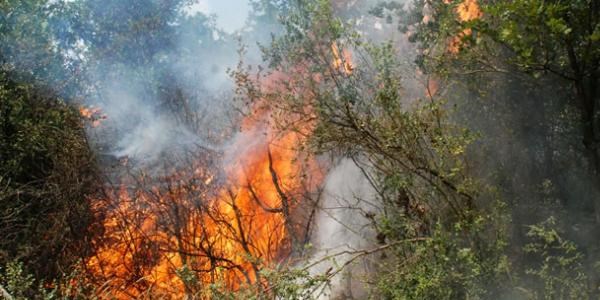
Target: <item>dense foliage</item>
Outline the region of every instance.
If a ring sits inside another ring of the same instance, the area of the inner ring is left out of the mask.
[[[78,110],[67,105],[50,91],[37,88],[30,84],[15,82],[5,72],[0,80],[0,114],[1,118],[0,141],[0,190],[1,220],[0,233],[3,237],[0,247],[0,261],[3,266],[15,260],[26,262],[25,271],[34,273],[38,279],[52,279],[68,271],[77,258],[85,256],[87,237],[91,219],[89,204],[85,196],[94,191],[97,181],[95,162],[87,141]]]
[[[31,298],[38,290],[38,285],[47,284],[71,272],[78,260],[89,253],[89,240],[92,217],[87,196],[95,191],[99,183],[96,163],[88,142],[78,108],[68,103],[63,96],[74,90],[79,83],[78,79],[66,75],[77,69],[78,62],[73,60],[65,65],[65,53],[60,51],[58,41],[68,43],[68,32],[60,32],[60,17],[69,14],[69,10],[59,3],[51,4],[44,1],[1,1],[0,6],[2,25],[0,31],[2,42],[0,53],[0,232],[2,238],[0,245],[0,285],[5,286],[18,298]]]
[[[279,130],[308,136],[301,150],[329,161],[349,160],[361,171],[376,195],[348,209],[367,219],[373,242],[370,248],[347,250],[352,259],[341,263],[330,257],[335,267],[320,275],[311,271],[310,243],[295,245],[297,258],[307,264],[265,266],[256,272],[262,281],[228,290],[219,282],[202,287],[193,271],[185,266],[176,274],[186,287],[189,298],[309,299],[319,296],[344,269],[367,260],[373,271],[364,280],[365,297],[384,299],[592,299],[600,295],[599,217],[600,213],[600,3],[594,0],[532,0],[382,1],[372,5],[368,0],[342,11],[340,1],[316,0],[283,1],[271,0],[251,1],[254,31],[245,32],[260,41],[264,66],[246,67],[246,48],[241,46],[238,68],[230,71],[238,111],[228,107],[228,120],[213,118],[219,100],[199,101],[217,94],[207,92],[217,83],[220,65],[242,42],[217,29],[213,18],[184,12],[188,1],[9,1],[0,1],[0,237],[0,291],[16,298],[110,297],[111,292],[88,284],[78,262],[97,246],[87,237],[96,233],[87,196],[98,191],[98,170],[76,102],[89,97],[109,106],[116,103],[102,91],[114,89],[135,94],[145,100],[133,103],[147,115],[128,115],[124,105],[122,114],[113,118],[127,120],[101,134],[127,133],[155,122],[172,122],[185,130],[170,134],[187,137],[188,132],[212,141],[221,141],[236,130],[217,130],[256,110],[269,111]],[[413,44],[407,45],[395,40],[379,42],[369,37],[379,33],[355,29],[367,17],[391,25]],[[216,58],[209,70],[197,70],[206,56]],[[94,146],[101,150],[115,150],[111,140]]]
[[[311,139],[310,150],[319,153],[335,153],[351,158],[363,171],[377,191],[379,205],[375,211],[366,212],[377,232],[377,238],[388,258],[380,262],[373,297],[421,299],[487,297],[500,282],[496,276],[505,262],[501,254],[504,243],[503,232],[503,218],[493,194],[465,172],[465,151],[473,136],[448,121],[441,99],[424,98],[413,103],[407,101],[401,83],[403,66],[391,44],[375,45],[363,42],[359,35],[345,28],[342,22],[334,17],[327,0],[302,5],[286,19],[287,35],[275,41],[269,53],[272,67],[277,71],[294,73],[278,91],[259,95],[253,85],[247,87],[248,95],[257,101],[265,100],[284,116],[281,121],[282,128],[302,127],[302,120],[316,123]],[[349,69],[336,66],[336,56],[330,52],[331,44],[343,49],[351,49],[361,60]],[[312,109],[297,116],[306,106]],[[243,76],[237,78],[245,83]]]

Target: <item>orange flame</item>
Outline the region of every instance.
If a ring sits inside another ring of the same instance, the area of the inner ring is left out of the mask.
[[[342,70],[346,75],[352,75],[354,68],[352,64],[352,57],[350,52],[346,49],[342,49],[341,54],[337,44],[335,42],[331,44],[331,50],[334,58],[333,65],[334,63],[334,68],[338,70]]]
[[[299,194],[315,188],[323,178],[313,157],[303,157],[296,147],[306,139],[299,131],[277,131],[269,109],[261,108],[242,122],[243,130],[225,155],[225,172],[226,184],[217,183],[216,174],[212,174],[205,162],[193,162],[192,171],[173,171],[171,175],[161,179],[161,183],[144,188],[144,178],[138,178],[133,189],[124,184],[117,190],[109,190],[107,198],[94,200],[98,214],[105,214],[103,243],[94,255],[87,260],[86,266],[100,282],[107,282],[113,297],[120,299],[142,298],[151,290],[154,297],[178,299],[194,290],[194,282],[199,285],[221,282],[234,289],[245,283],[261,282],[259,270],[284,258],[292,250],[294,237],[300,230],[292,220],[297,211]]]
[[[465,0],[457,6],[456,10],[461,21],[469,21],[477,19],[482,17],[482,13],[478,4],[477,0]]]
[[[478,19],[482,17],[483,15],[478,3],[477,0],[464,0],[463,2],[459,3],[455,10],[458,16],[459,21],[466,22]],[[458,53],[460,49],[462,37],[467,36],[472,34],[472,29],[466,29],[451,40],[448,46],[448,51],[454,54]],[[443,0],[447,4],[451,3],[452,0]]]
[[[459,22],[467,22],[481,18],[483,14],[478,4],[477,0],[465,0],[458,4],[455,10],[457,14]],[[472,34],[472,30],[467,28],[454,37],[449,40],[447,46],[446,51],[452,54],[457,54],[460,50],[462,43],[462,38]],[[434,78],[426,78],[425,95],[428,98],[433,98],[439,91],[440,86],[438,81]],[[425,15],[422,21],[423,23],[427,23],[431,20],[431,15]],[[450,4],[454,0],[444,0],[444,4]],[[419,76],[424,75],[420,72],[417,72]]]
[[[97,214],[103,221],[103,236],[95,254],[86,261],[86,267],[99,283],[112,293],[105,298],[129,299],[144,298],[179,299],[194,294],[200,287],[217,282],[223,283],[225,287],[235,289],[246,283],[260,283],[266,285],[259,272],[262,268],[280,262],[291,254],[295,245],[302,243],[295,237],[302,233],[301,222],[296,222],[302,215],[300,200],[309,192],[317,189],[325,176],[315,158],[299,150],[314,128],[312,108],[308,104],[295,117],[259,101],[253,105],[252,114],[241,121],[242,129],[221,159],[225,166],[223,174],[214,173],[213,164],[203,159],[193,160],[186,171],[174,170],[156,183],[148,177],[141,176],[125,182],[118,189],[108,189],[106,197],[93,200]],[[333,67],[348,76],[353,72],[351,53],[345,50],[340,51],[335,43],[330,45],[334,60]],[[292,80],[285,75],[275,72],[265,79],[265,88],[270,91],[280,88],[279,83]],[[277,126],[282,119],[297,126],[293,129],[283,130]],[[309,99],[310,92],[300,94]],[[88,115],[90,111],[83,111],[81,115]],[[209,299],[211,294],[199,297]]]
[[[94,106],[86,107],[82,106],[79,108],[79,112],[83,119],[89,121],[92,127],[97,127],[102,124],[100,123],[108,117],[102,113],[100,109],[101,108],[93,107]]]

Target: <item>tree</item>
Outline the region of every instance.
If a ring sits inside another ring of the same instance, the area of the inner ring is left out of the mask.
[[[41,281],[56,279],[79,259],[87,254],[87,234],[92,217],[87,196],[95,191],[97,182],[95,160],[86,138],[82,121],[78,110],[66,104],[51,92],[27,83],[14,82],[7,73],[1,73],[0,78],[0,175],[0,234],[4,237],[0,245],[0,263],[4,265],[13,260],[25,261],[26,272],[35,274],[35,278]]]
[[[283,130],[297,131],[309,137],[309,151],[352,159],[359,167],[377,192],[378,209],[362,212],[371,220],[384,253],[391,256],[385,261],[394,268],[379,268],[377,293],[392,298],[457,298],[487,295],[490,287],[501,282],[496,275],[502,247],[502,218],[492,221],[494,198],[467,173],[464,154],[472,137],[469,132],[448,121],[442,100],[428,98],[417,100],[411,104],[404,97],[401,84],[402,66],[392,44],[374,45],[366,42],[333,14],[329,1],[300,1],[283,21],[286,30],[283,36],[275,40],[266,53],[271,71],[265,78],[277,78],[267,88],[257,85],[243,69],[234,74],[246,100],[269,106]],[[494,239],[494,243],[483,242],[489,238]],[[431,274],[440,275],[432,280]]]
[[[596,183],[600,178],[600,95],[597,88],[600,83],[600,5],[597,1],[517,1],[513,3],[491,1],[484,4],[484,12],[489,16],[473,24],[473,28],[496,43],[510,51],[507,62],[534,76],[548,75],[557,77],[563,81],[565,87],[571,86],[573,90],[571,97],[564,99],[566,105],[576,107],[580,114],[579,123],[582,134],[582,142],[589,165],[590,175]],[[597,196],[595,200],[596,221],[600,223],[600,201]]]
[[[77,7],[61,1],[31,0],[24,1],[1,1],[0,8],[1,13],[0,20],[0,37],[3,41],[0,47],[0,66],[3,72],[10,72],[12,77],[21,82],[33,82],[41,86],[52,87],[61,96],[72,96],[77,89],[81,87],[82,63],[78,56],[82,49],[77,47],[77,34],[70,25],[70,19],[78,17]]]
[[[466,1],[413,1],[414,5],[406,10],[396,2],[387,2],[377,7],[373,13],[392,22],[397,19],[400,30],[407,32],[421,51],[417,63],[424,72],[436,78],[439,94],[450,99],[449,104],[456,108],[451,117],[483,135],[478,141],[477,151],[470,153],[471,168],[477,172],[479,178],[496,186],[509,205],[514,224],[509,247],[518,253],[522,251],[524,241],[530,238],[524,228],[552,216],[561,221],[556,225],[585,252],[592,253],[597,249],[597,242],[582,236],[597,234],[598,210],[598,178],[597,155],[593,142],[595,117],[598,100],[598,41],[596,37],[598,28],[598,1]],[[511,254],[515,273],[521,276],[523,281],[531,280],[531,274],[525,271],[537,259]],[[597,277],[597,269],[584,268],[588,278]],[[592,262],[597,260],[596,255],[588,255],[585,260]],[[588,283],[591,293],[595,285],[592,278]],[[549,271],[548,276],[562,276]],[[551,292],[542,290],[534,292],[542,294]]]
[[[419,63],[423,70],[438,77],[441,81],[448,80],[453,82],[484,81],[487,85],[475,88],[485,93],[502,88],[498,83],[512,81],[522,81],[507,87],[522,95],[528,90],[537,98],[537,107],[544,107],[539,113],[551,112],[547,115],[534,116],[549,129],[556,118],[552,112],[573,110],[578,112],[578,120],[566,120],[562,127],[567,128],[573,125],[579,127],[579,144],[571,145],[577,148],[581,145],[591,180],[598,182],[600,171],[598,145],[600,123],[598,109],[600,98],[597,91],[600,80],[600,38],[600,9],[597,1],[466,1],[415,1],[413,8],[407,11],[392,2],[383,3],[373,12],[379,16],[399,16],[400,28],[411,33],[411,39],[419,44],[421,51]],[[600,203],[595,195],[596,219],[600,222]],[[597,190],[593,189],[587,193],[596,195]],[[543,84],[547,89],[535,88]],[[518,99],[516,95],[509,99]],[[467,98],[472,96],[461,94]]]

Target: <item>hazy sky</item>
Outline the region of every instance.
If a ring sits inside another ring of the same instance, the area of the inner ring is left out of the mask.
[[[217,25],[221,28],[229,32],[231,32],[241,28],[245,25],[245,21],[250,9],[248,0],[197,0],[198,2],[190,9],[193,11],[199,11],[210,14],[217,14]]]

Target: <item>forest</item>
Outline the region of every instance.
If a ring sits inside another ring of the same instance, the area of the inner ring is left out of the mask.
[[[0,0],[0,300],[36,299],[223,299],[600,299],[600,0]]]

